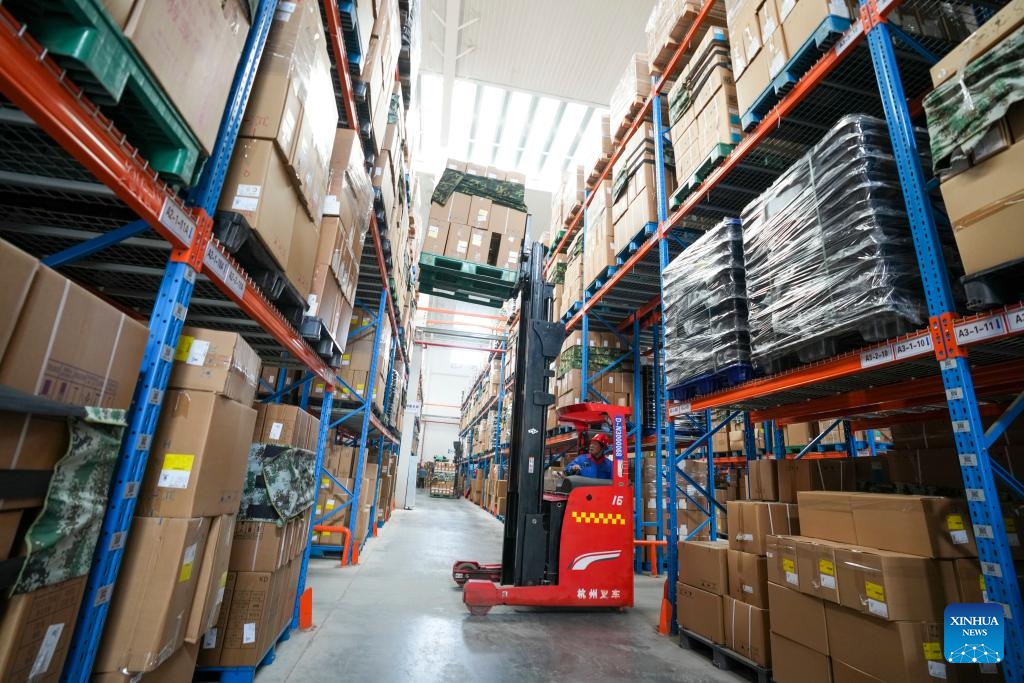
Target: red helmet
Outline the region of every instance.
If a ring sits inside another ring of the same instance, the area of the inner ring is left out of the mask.
[[[608,434],[601,432],[599,432],[592,437],[590,443],[597,443],[601,444],[605,448],[611,447],[611,440]]]

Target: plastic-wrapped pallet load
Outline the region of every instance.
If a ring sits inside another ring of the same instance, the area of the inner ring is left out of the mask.
[[[743,237],[740,221],[727,218],[705,234],[673,260],[663,273],[667,373],[669,386],[677,386],[700,377],[714,375],[732,368],[750,367],[750,343],[747,319],[746,287],[744,278]]]
[[[796,355],[802,363],[834,354],[844,342],[858,344],[887,338],[922,327],[927,319],[918,269],[885,121],[856,114],[842,119],[811,149],[744,211],[742,215],[752,361],[756,367],[772,370],[783,360]]]

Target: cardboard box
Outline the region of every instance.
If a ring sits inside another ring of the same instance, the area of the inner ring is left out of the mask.
[[[228,569],[237,516],[234,513],[215,517],[211,524],[206,546],[200,565],[196,591],[189,617],[184,639],[186,643],[199,644],[202,635],[215,626],[224,598],[226,589]]]
[[[791,7],[789,2],[779,2],[779,9],[782,20],[782,30],[786,44],[794,50],[798,50],[826,19],[830,15],[847,19],[852,18],[844,0],[797,0]]]
[[[676,603],[677,609],[677,621],[680,627],[704,637],[718,644],[725,644],[723,597],[682,583],[677,583]]]
[[[678,544],[679,569],[679,582],[719,595],[727,593],[729,589],[727,552],[728,544],[721,541],[685,541]]]
[[[0,681],[36,681],[54,683],[60,679],[85,588],[86,577],[73,579],[31,592],[11,596],[7,601],[0,627]]]
[[[826,621],[832,659],[884,681],[898,681],[912,683],[931,683],[937,677],[956,682],[958,667],[946,666],[942,653],[942,624],[919,622],[888,622],[872,616],[861,614],[833,604],[826,604]]]
[[[766,541],[767,549],[766,556],[768,581],[782,585],[798,590],[800,586],[800,578],[798,566],[798,543],[801,537],[787,536],[778,536],[770,535]]]
[[[985,584],[978,559],[958,559],[956,560],[942,560],[937,563],[943,586],[944,600],[945,604],[958,603],[976,603],[985,602]]]
[[[824,602],[818,599],[786,587],[770,583],[768,589],[772,632],[799,643],[816,652],[827,656],[830,652],[827,634]]]
[[[967,276],[1024,257],[1024,241],[1016,229],[1024,215],[1024,204],[1013,200],[1022,188],[1019,179],[1015,174],[1024,162],[1024,140],[1019,142],[981,163],[945,180],[940,187],[947,211],[954,228],[954,234]]]
[[[174,390],[166,392],[162,412],[152,442],[152,450],[139,494],[137,514],[153,517],[209,517],[237,512],[240,503],[256,411],[221,396],[207,392]]]
[[[858,547],[835,542],[799,537],[791,539],[795,546],[797,556],[798,586],[801,591],[809,595],[838,604],[842,601],[840,591],[845,590],[852,595],[863,595],[863,587],[858,585],[848,585],[840,586],[837,554],[839,550]]]
[[[726,504],[730,530],[729,549],[761,555],[766,554],[766,537],[770,534],[781,534],[792,535],[800,533],[800,517],[797,506],[779,503],[744,501],[730,501]]]
[[[472,234],[472,228],[464,224],[453,222],[449,226],[449,230],[444,255],[462,260],[468,259],[470,241]]]
[[[812,681],[820,683],[828,683],[832,682],[831,669],[831,662],[829,657],[812,649],[803,644],[784,637],[775,633],[771,633],[770,640],[770,645],[772,657],[772,678],[777,683],[806,683]]]
[[[725,646],[730,649],[764,666],[770,666],[772,662],[770,643],[769,611],[746,604],[727,596],[723,600]]]
[[[218,331],[186,326],[180,335],[168,384],[168,389],[191,389],[221,394],[246,406],[250,406],[254,400],[262,366],[261,359],[238,333]]]
[[[212,152],[238,62],[248,34],[250,24],[245,3],[238,0],[212,3],[201,0],[187,0],[183,3],[172,4],[158,0],[136,0],[124,30],[124,34],[175,106],[208,155]]]
[[[199,649],[198,645],[186,643],[154,670],[146,673],[142,679],[149,683],[180,683],[191,680],[195,671]],[[90,683],[135,683],[140,680],[139,675],[134,673],[112,672],[91,675]]]
[[[204,633],[199,644],[199,651],[197,661],[197,666],[219,666],[221,653],[223,648],[224,638],[233,598],[234,587],[238,572],[228,571],[226,578],[225,588],[221,608],[218,612],[215,626]]]
[[[491,233],[485,229],[473,228],[470,234],[470,239],[466,259],[476,263],[487,264],[491,241]]]
[[[1024,3],[1017,0],[1008,4],[944,57],[930,69],[933,84],[936,88],[954,76],[961,69],[969,63],[987,52],[1024,22]]]
[[[244,572],[272,572],[281,567],[287,560],[287,525],[279,526],[270,522],[238,521],[235,526],[229,562],[229,570]]]
[[[848,459],[783,460],[778,462],[778,490],[780,502],[797,503],[797,491],[825,490],[830,491],[854,491],[856,486],[856,478],[853,461]]]
[[[102,4],[105,8],[113,21],[120,29],[124,29],[129,17],[133,5],[135,0],[102,0]]]
[[[965,501],[935,496],[915,496],[880,494],[852,494],[849,498],[858,544],[892,551],[937,558],[973,557],[977,555],[973,529]]]
[[[0,358],[4,357],[8,343],[15,329],[22,306],[27,298],[36,272],[40,265],[38,260],[5,241],[0,240],[0,290],[0,311],[4,311],[4,315],[0,322]]]
[[[432,218],[428,223],[422,247],[422,253],[439,254],[444,254],[449,232],[449,224],[447,220],[437,220]]]
[[[291,174],[284,160],[274,149],[274,143],[268,140],[238,137],[217,209],[237,212],[243,215],[282,269],[288,262],[295,216],[300,204],[299,196],[291,189]]]
[[[728,558],[728,595],[733,599],[765,609],[768,607],[768,585],[766,560],[764,556],[755,555],[734,550],[729,550],[727,554]]]
[[[941,620],[945,605],[942,584],[936,563],[926,558],[873,549],[836,548],[836,570],[840,599],[844,606],[890,621],[922,621]]]
[[[831,660],[832,672],[832,683],[885,683],[880,679],[869,675],[842,662],[835,660]]]
[[[113,595],[105,632],[94,666],[94,671],[103,672],[125,670],[136,672],[152,671],[182,645],[196,591],[210,523],[206,518],[180,519],[136,517],[133,522],[117,587]]]
[[[19,551],[14,544],[21,539],[18,538],[24,510],[8,510],[10,511],[0,512],[0,560],[6,560]]]
[[[798,498],[802,534],[808,537],[850,544],[857,544],[857,535],[854,525],[852,511],[849,504],[849,494],[830,492],[800,491]]]
[[[779,500],[778,479],[777,473],[779,461],[766,459],[764,460],[755,460],[748,463],[749,483],[748,500],[774,501]],[[782,502],[797,502],[794,500]]]

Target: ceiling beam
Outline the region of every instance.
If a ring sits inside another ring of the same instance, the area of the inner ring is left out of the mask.
[[[539,104],[539,97],[533,96],[529,107],[525,125],[521,134],[517,152],[515,164],[513,168],[518,170],[522,161],[522,157],[530,134]]]
[[[497,153],[506,123],[511,96],[511,91],[506,89],[504,95],[498,122],[495,127],[493,139],[489,143],[489,160],[488,165],[494,166]]]
[[[566,156],[561,169],[563,174],[567,171],[570,164],[576,154],[584,134],[588,131],[591,121],[595,113],[595,108],[589,108],[582,122],[577,131],[576,136]]]
[[[540,173],[545,166],[550,155],[552,145],[556,137],[562,122],[567,105],[566,101],[561,101],[559,105],[544,148],[539,160],[536,172]]]

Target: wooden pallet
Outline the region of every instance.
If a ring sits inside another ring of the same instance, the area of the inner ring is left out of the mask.
[[[680,629],[680,635],[679,644],[681,648],[697,652],[710,657],[715,667],[726,671],[745,672],[757,683],[772,683],[771,670],[739,654],[688,630]]]

